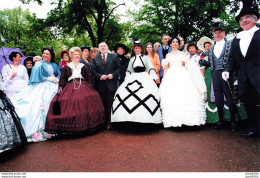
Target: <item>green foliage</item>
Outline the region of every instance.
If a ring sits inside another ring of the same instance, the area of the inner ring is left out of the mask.
[[[149,41],[150,42],[154,44],[156,42],[160,42],[161,44],[161,34],[162,36],[161,30],[157,27],[153,25],[143,24],[142,24],[133,29],[133,31],[130,36],[133,42],[134,39],[141,39],[142,43],[142,44],[146,45]]]
[[[64,35],[70,33],[75,30],[76,34],[87,34],[91,41],[93,46],[97,46],[100,42],[105,41],[109,44],[119,40],[124,36],[124,26],[118,23],[120,17],[113,15],[113,11],[119,6],[125,4],[119,4],[117,5],[113,2],[109,0],[74,0],[65,1],[63,0],[59,0],[56,8],[50,12],[50,14],[46,20],[45,25],[55,27],[59,29],[60,34]]]
[[[39,53],[40,49],[47,45],[51,45],[53,41],[53,35],[50,29],[46,28],[41,28],[37,29],[40,25],[39,26],[40,21],[36,20],[36,15],[30,15],[30,12],[28,10],[22,11],[21,7],[11,9],[6,9],[0,12],[0,29],[1,33],[0,40],[0,47],[4,47],[19,48],[26,54],[33,52]]]
[[[64,49],[68,50],[74,46],[80,47],[84,45],[92,47],[96,47],[99,43],[103,41],[107,43],[111,50],[116,43],[122,43],[131,48],[134,39],[139,38],[144,45],[150,42],[154,43],[158,41],[161,42],[161,38],[162,34],[167,33],[172,36],[181,36],[185,38],[186,42],[196,41],[202,36],[207,36],[212,38],[212,24],[217,21],[223,22],[228,33],[233,33],[240,26],[235,20],[235,14],[239,8],[239,0],[220,0],[216,1],[210,0],[145,0],[145,4],[137,11],[133,11],[128,14],[130,20],[125,23],[119,23],[121,17],[114,14],[114,10],[119,6],[124,5],[124,3],[119,4],[114,2],[114,0],[52,0],[58,6],[49,13],[47,19],[38,19],[34,13],[32,16],[28,10],[24,11],[19,7],[14,9],[0,11],[0,47],[18,47],[26,54],[33,52],[41,56],[41,48],[48,46],[53,48],[56,52],[56,62],[58,63],[60,59],[59,55],[60,51]],[[36,2],[41,5],[43,0],[19,0],[27,5],[31,2]],[[141,2],[137,0],[131,0],[137,5]],[[254,0],[254,4],[259,4],[259,0]]]
[[[229,28],[230,32],[235,30],[234,25],[234,13],[238,10],[239,6],[239,2],[235,1],[225,0],[211,1],[213,0],[184,0],[145,0],[146,4],[137,12],[133,13],[135,18],[136,26],[133,32],[132,36],[139,35],[143,34],[142,38],[141,36],[142,41],[147,41],[147,36],[150,37],[150,41],[157,41],[159,40],[158,36],[160,36],[165,33],[167,33],[171,36],[181,36],[189,42],[193,41],[197,41],[200,37],[205,36],[212,37],[212,24],[217,21],[222,21],[228,26],[233,25]],[[228,8],[230,12],[226,12]],[[232,21],[231,16],[233,19]]]

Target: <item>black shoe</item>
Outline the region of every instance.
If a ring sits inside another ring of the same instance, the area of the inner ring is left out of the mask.
[[[252,137],[256,136],[256,133],[254,132],[247,132],[240,135],[243,137]]]
[[[217,130],[223,128],[223,123],[221,122],[217,122],[216,124],[215,122],[214,129]]]
[[[236,132],[238,129],[238,127],[236,123],[235,122],[231,122],[231,128],[230,128],[232,132]]]
[[[110,130],[112,126],[111,124],[108,124],[106,128],[108,130]]]

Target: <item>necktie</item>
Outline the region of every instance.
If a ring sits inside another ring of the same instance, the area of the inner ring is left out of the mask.
[[[103,56],[103,60],[105,64],[106,60],[105,55],[101,55]]]

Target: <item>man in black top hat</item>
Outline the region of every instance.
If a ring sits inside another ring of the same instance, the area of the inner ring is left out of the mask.
[[[113,49],[114,51],[118,56],[120,62],[121,68],[120,73],[118,78],[119,84],[120,85],[122,84],[125,78],[126,72],[129,62],[130,59],[127,57],[126,56],[129,50],[124,44],[116,44],[115,48],[114,46]]]
[[[222,24],[220,23],[215,23],[214,26],[213,32],[214,34],[215,44],[210,48],[208,57],[208,61],[202,59],[202,65],[207,66],[205,67],[210,67],[212,71],[212,76],[213,88],[215,96],[215,102],[217,107],[219,119],[219,120],[220,121],[215,123],[214,129],[219,129],[223,127],[224,109],[224,95],[226,99],[226,103],[229,108],[231,119],[231,130],[234,132],[238,130],[237,125],[235,121],[235,106],[232,101],[232,96],[230,92],[228,84],[223,80],[222,79],[222,73],[225,69],[227,64],[231,46],[231,42],[226,40],[225,35],[225,30]],[[233,79],[231,76],[228,83],[233,84]]]
[[[248,131],[241,135],[247,137],[255,136],[259,136],[259,130],[260,108],[260,45],[260,32],[259,27],[256,26],[256,21],[257,23],[259,17],[259,13],[257,7],[252,7],[252,1],[247,0],[243,2],[243,7],[238,16],[236,16],[236,21],[239,22],[240,26],[243,30],[237,34],[232,43],[231,50],[226,70],[222,74],[223,79],[226,80],[230,78],[230,72],[237,71],[238,73],[238,83],[239,95],[240,99],[244,104],[248,118]]]

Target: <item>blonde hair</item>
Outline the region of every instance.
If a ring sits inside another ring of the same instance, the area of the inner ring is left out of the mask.
[[[75,51],[78,51],[80,54],[80,58],[82,56],[82,52],[80,48],[78,47],[72,47],[69,51],[70,57],[72,61],[72,56]]]

